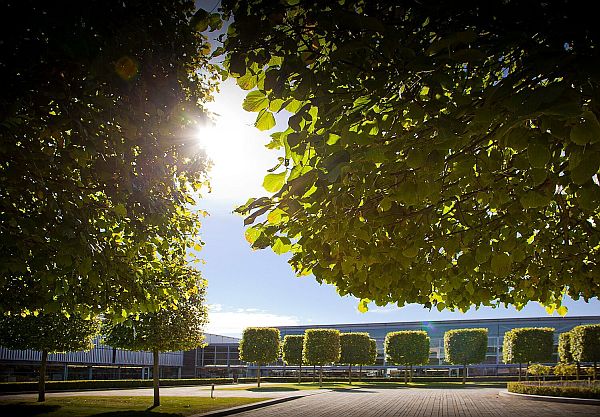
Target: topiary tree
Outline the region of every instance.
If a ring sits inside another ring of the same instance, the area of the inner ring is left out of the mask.
[[[593,362],[593,377],[595,381],[597,377],[597,362],[600,361],[600,324],[595,324],[591,325],[583,325],[574,327],[570,332],[571,336],[570,343],[573,360],[579,363],[582,362]]]
[[[367,365],[374,365],[376,364],[377,356],[377,344],[375,339],[370,339],[369,342],[370,342],[369,355],[369,359],[368,363],[365,364]],[[360,365],[359,374],[359,381],[361,381],[362,377],[362,365]]]
[[[322,387],[322,368],[324,364],[329,364],[339,362],[340,356],[340,334],[339,330],[331,329],[308,329],[305,333],[303,351],[303,358],[305,363],[320,367],[319,372],[319,386]]]
[[[280,333],[277,328],[257,327],[249,327],[244,330],[241,340],[239,344],[240,359],[246,362],[257,364],[257,386],[260,387],[261,369],[261,364],[267,364],[277,360],[280,353]]]
[[[298,379],[298,383],[301,384],[302,367],[303,357],[303,353],[304,335],[286,335],[283,340],[282,349],[282,353],[284,362],[289,365],[295,365],[299,366]]]
[[[180,301],[175,308],[164,309],[157,312],[140,314],[138,320],[132,320],[122,323],[108,323],[105,329],[105,342],[110,346],[137,351],[150,351],[153,355],[153,372],[154,406],[160,406],[159,378],[160,380],[159,353],[184,350],[190,350],[202,345],[204,339],[203,332],[203,327],[207,322],[207,309],[204,303],[203,290],[189,299]]]
[[[452,364],[463,364],[463,378],[462,383],[465,384],[466,380],[466,368],[467,364],[481,363],[485,360],[488,342],[488,330],[485,328],[474,328],[470,329],[456,329],[445,332],[444,337],[445,360]]]
[[[96,318],[85,319],[77,315],[72,315],[68,317],[61,313],[42,313],[23,316],[19,315],[0,315],[0,346],[17,350],[33,349],[41,352],[41,357],[39,370],[38,397],[39,402],[45,401],[45,386],[47,359],[49,353],[55,353],[88,350],[94,348],[93,339],[98,335],[100,328],[100,321]]]
[[[352,372],[352,364],[360,365],[367,364],[371,361],[371,346],[369,334],[365,332],[358,332],[354,333],[340,333],[340,356],[339,363],[346,364],[349,366],[348,371],[348,378],[349,384],[352,384],[351,372]]]
[[[571,341],[571,336],[570,332],[559,333],[558,347],[559,361],[567,364],[573,362],[573,357],[571,351],[571,346],[570,339]]]
[[[387,359],[392,363],[405,366],[404,381],[406,385],[407,381],[407,371],[410,366],[410,380],[412,383],[412,369],[413,365],[420,365],[429,363],[430,339],[426,331],[398,331],[388,333],[385,339],[384,346]]]
[[[506,363],[519,363],[519,380],[521,380],[521,371],[522,363],[539,362],[547,362],[552,361],[554,328],[517,328],[506,332],[504,335],[503,346],[503,361]]]

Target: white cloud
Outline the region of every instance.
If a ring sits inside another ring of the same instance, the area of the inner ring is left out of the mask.
[[[204,330],[208,333],[229,336],[240,337],[244,328],[249,327],[274,326],[282,326],[297,325],[301,322],[298,317],[271,313],[267,311],[254,308],[244,308],[232,309],[228,311],[220,304],[214,304],[209,307],[209,323]]]

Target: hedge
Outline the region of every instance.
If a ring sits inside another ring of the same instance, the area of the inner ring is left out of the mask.
[[[96,389],[127,388],[153,387],[153,379],[136,379],[134,380],[83,380],[61,381],[47,381],[46,386],[48,391],[89,390]],[[160,386],[199,385],[224,384],[233,384],[233,378],[199,378],[197,379],[160,379]],[[8,382],[4,383],[0,383],[0,392],[6,393],[11,392],[37,391],[38,387],[38,382]]]
[[[509,382],[507,386],[508,391],[514,393],[534,395],[577,398],[600,399],[600,385],[583,385],[575,387],[573,386],[547,385],[532,385],[519,382]]]
[[[470,382],[480,382],[485,383],[517,381],[517,376],[477,376],[466,379]],[[462,382],[462,377],[418,377],[413,377],[413,382],[418,383],[431,383]],[[362,382],[404,382],[404,377],[363,377]],[[262,377],[260,381],[274,383],[294,383],[298,381],[298,377]],[[343,376],[333,377],[327,377],[323,376],[323,382],[347,382],[347,378]],[[256,382],[256,377],[241,377],[236,380],[239,384]],[[302,376],[302,382],[313,382],[312,377]],[[552,379],[559,380],[555,376],[546,379]]]

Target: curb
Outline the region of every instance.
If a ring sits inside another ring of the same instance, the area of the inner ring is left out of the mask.
[[[213,411],[201,414],[193,415],[189,417],[217,417],[226,416],[243,412],[257,409],[267,407],[273,405],[290,401],[316,394],[310,394],[308,395],[299,395],[280,398],[267,400],[225,409]]]
[[[585,404],[589,405],[600,406],[600,399],[577,398],[571,397],[562,397],[550,396],[538,395],[515,393],[504,390],[499,392],[499,396],[512,396],[521,398],[526,400],[535,401],[542,401],[562,403],[579,404]]]

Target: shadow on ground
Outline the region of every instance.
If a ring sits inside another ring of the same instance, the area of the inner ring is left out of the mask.
[[[257,388],[259,387],[256,387],[252,388],[247,388],[246,391],[257,392],[276,392],[295,391],[299,391],[299,389],[292,387],[263,387]]]
[[[59,411],[62,407],[58,405],[49,405],[33,403],[14,403],[16,404],[0,405],[0,416],[5,417],[34,417],[44,415],[50,413],[57,417],[61,415]],[[139,410],[123,410],[107,412],[103,412],[95,414],[90,414],[90,417],[181,417],[181,414],[173,413],[169,413],[153,412],[151,406],[149,409],[141,411]]]
[[[37,416],[42,414],[47,413],[53,412],[59,410],[61,407],[57,405],[31,404],[32,403],[14,403],[16,404],[2,405],[0,407],[0,416],[29,417]]]

